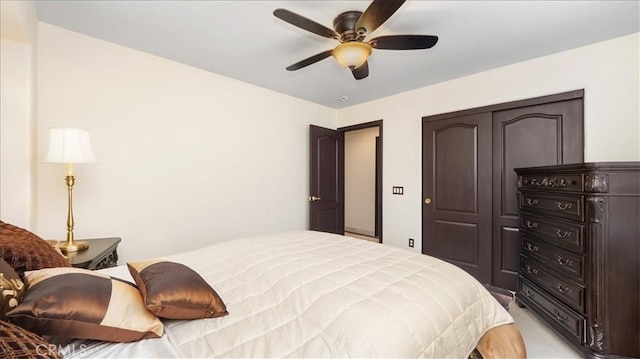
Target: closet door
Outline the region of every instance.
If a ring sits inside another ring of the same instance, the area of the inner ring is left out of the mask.
[[[422,253],[434,256],[454,264],[465,270],[483,283],[491,283],[491,113],[485,113],[433,121],[423,121],[423,228]]]
[[[518,229],[518,206],[515,168],[542,165],[551,165],[583,162],[583,89],[571,92],[427,117],[423,117],[423,201],[429,199],[429,204],[423,202],[422,239],[422,252],[450,262],[464,269],[481,282],[516,291],[519,262],[520,233]]]
[[[583,162],[583,99],[576,99],[492,112],[493,126],[493,159],[492,163],[493,171],[493,266],[492,285],[503,288],[515,290],[517,283],[517,275],[520,264],[519,252],[520,244],[516,175],[514,168]]]

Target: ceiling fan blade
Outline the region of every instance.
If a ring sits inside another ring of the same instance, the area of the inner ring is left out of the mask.
[[[398,10],[399,7],[403,5],[406,0],[373,0],[373,1],[360,17],[356,24],[355,29],[360,35],[365,35],[359,31],[364,28],[368,34],[376,29]]]
[[[338,33],[333,30],[318,23],[314,21],[297,14],[285,9],[277,9],[273,11],[273,15],[293,25],[316,34],[325,37],[330,38],[334,38],[338,39],[340,37]]]
[[[333,50],[328,50],[312,56],[302,60],[287,67],[286,70],[290,71],[294,71],[305,67],[322,60],[330,56],[331,56]]]
[[[369,41],[369,43],[374,49],[397,50],[427,49],[434,46],[438,41],[438,37],[429,35],[393,35],[389,36],[383,36],[375,38]]]
[[[365,60],[364,64],[359,67],[352,70],[353,75],[356,80],[360,80],[365,78],[369,75],[369,71],[368,62],[366,61]]]

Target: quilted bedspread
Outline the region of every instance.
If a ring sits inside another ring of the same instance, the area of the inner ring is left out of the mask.
[[[207,358],[250,357],[254,358],[315,357],[466,358],[486,331],[496,326],[513,322],[512,318],[478,281],[457,267],[432,257],[389,246],[332,234],[309,231],[296,231],[244,238],[212,245],[198,250],[170,256],[164,259],[185,264],[195,270],[212,285],[224,301],[230,314],[220,318],[189,320],[164,320],[166,333],[161,339],[149,339],[134,343],[111,343],[75,340],[62,350],[66,357],[150,357]],[[126,265],[102,271],[131,281]]]

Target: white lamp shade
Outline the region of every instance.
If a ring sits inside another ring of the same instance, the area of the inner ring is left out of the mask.
[[[90,142],[90,136],[88,132],[83,130],[72,128],[52,128],[49,132],[49,150],[44,162],[51,163],[92,163],[97,161],[93,153]]]
[[[364,63],[373,50],[369,44],[360,42],[353,41],[340,44],[332,51],[332,54],[343,67],[353,68],[357,68],[364,64]]]

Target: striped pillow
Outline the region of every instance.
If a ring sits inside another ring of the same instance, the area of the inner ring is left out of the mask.
[[[61,337],[91,339],[118,342],[129,342],[149,338],[157,338],[163,335],[163,324],[155,315],[147,310],[139,292],[133,284],[98,272],[78,268],[62,267],[25,272],[25,280],[27,284],[27,291],[21,303],[14,309],[7,313],[7,317],[13,322],[40,335],[53,335]]]

